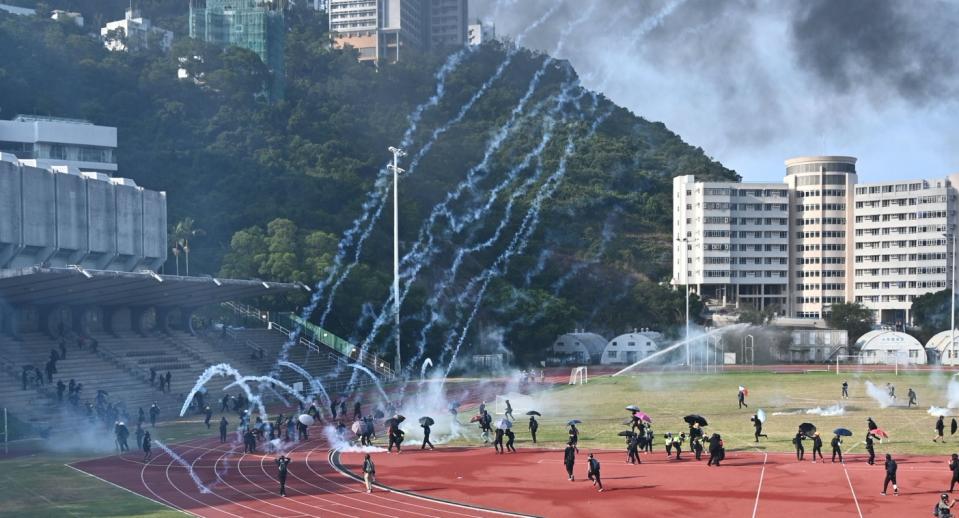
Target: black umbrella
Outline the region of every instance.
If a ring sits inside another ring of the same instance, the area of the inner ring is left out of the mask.
[[[397,425],[405,420],[405,417],[400,415],[396,415],[396,416],[390,418],[385,421],[386,426],[391,426],[391,423],[395,422]]]
[[[383,418],[385,414],[384,414],[382,410],[378,409],[376,409],[373,414],[374,418],[378,419]]]
[[[631,431],[622,431],[618,433],[618,436],[625,437],[633,437],[637,434]]]
[[[426,416],[419,418],[419,422],[421,425],[432,426],[436,423],[435,422],[433,418]]]
[[[542,414],[537,411],[533,410],[526,412],[526,415],[531,416],[541,416]]]
[[[951,422],[951,434],[955,434],[959,428],[959,422],[958,424],[956,418],[953,418]]]
[[[634,405],[630,405],[624,408],[627,409],[625,410],[632,412],[636,412],[640,411],[640,408],[638,406]]]
[[[799,429],[804,435],[808,436],[812,436],[816,431],[816,426],[811,423],[806,422],[799,425]]]
[[[582,421],[575,419],[568,421],[567,425],[573,425],[582,423]]]
[[[688,415],[684,417],[684,421],[691,425],[697,423],[702,427],[708,426],[707,420],[703,417],[699,415],[691,414],[693,415]]]

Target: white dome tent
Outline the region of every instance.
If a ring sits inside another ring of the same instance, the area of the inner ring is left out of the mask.
[[[921,343],[913,337],[905,333],[891,330],[883,329],[868,332],[856,341],[856,347],[861,353],[863,364],[915,364],[922,365],[927,363],[927,355]]]
[[[959,330],[955,330],[955,345],[950,347],[953,337],[953,332],[949,330],[945,330],[933,336],[926,344],[926,350],[930,352],[934,352],[935,356],[939,359],[939,363],[943,365],[959,365]]]
[[[599,363],[607,342],[605,338],[597,334],[580,330],[559,336],[552,345],[551,350],[552,356],[562,363],[593,364]]]
[[[623,334],[614,338],[605,346],[600,363],[604,365],[631,364],[655,352],[658,347],[656,340],[661,334],[644,329]]]

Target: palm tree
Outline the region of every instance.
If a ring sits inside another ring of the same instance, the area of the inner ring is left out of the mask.
[[[179,275],[179,254],[181,249],[185,255],[186,271],[186,275],[189,276],[189,259],[190,247],[189,242],[191,238],[205,235],[205,231],[199,228],[195,228],[195,221],[191,217],[186,217],[177,223],[171,231],[171,240],[173,243],[173,252],[176,258],[177,275]]]

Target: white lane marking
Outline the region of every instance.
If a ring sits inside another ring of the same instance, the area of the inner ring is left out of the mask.
[[[764,459],[762,468],[760,476],[759,484],[757,490],[756,498],[752,515],[753,518],[757,516],[758,509],[758,505],[760,500],[760,495],[764,478],[765,469],[768,455],[764,453]]]

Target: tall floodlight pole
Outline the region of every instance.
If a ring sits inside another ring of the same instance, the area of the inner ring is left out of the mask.
[[[685,286],[685,328],[686,354],[687,364],[692,371],[692,368],[689,339],[690,339],[690,295],[688,273],[688,249],[689,237],[685,237],[677,240],[682,243],[684,252],[683,257],[683,278]]]
[[[398,234],[398,176],[405,171],[398,167],[398,159],[406,155],[404,150],[392,146],[388,149],[393,155],[393,161],[389,168],[393,174],[393,284],[392,288],[394,304],[393,303],[396,329],[394,371],[398,373],[401,368],[400,336],[400,307],[399,284],[399,254],[398,249],[399,245]]]
[[[952,240],[952,265],[951,294],[950,337],[951,341],[946,356],[948,360],[955,361],[955,341],[956,339],[955,332],[956,322],[955,324],[956,282],[956,265],[957,261],[956,250],[957,241],[955,238],[955,230],[954,228],[948,233],[942,235]]]

